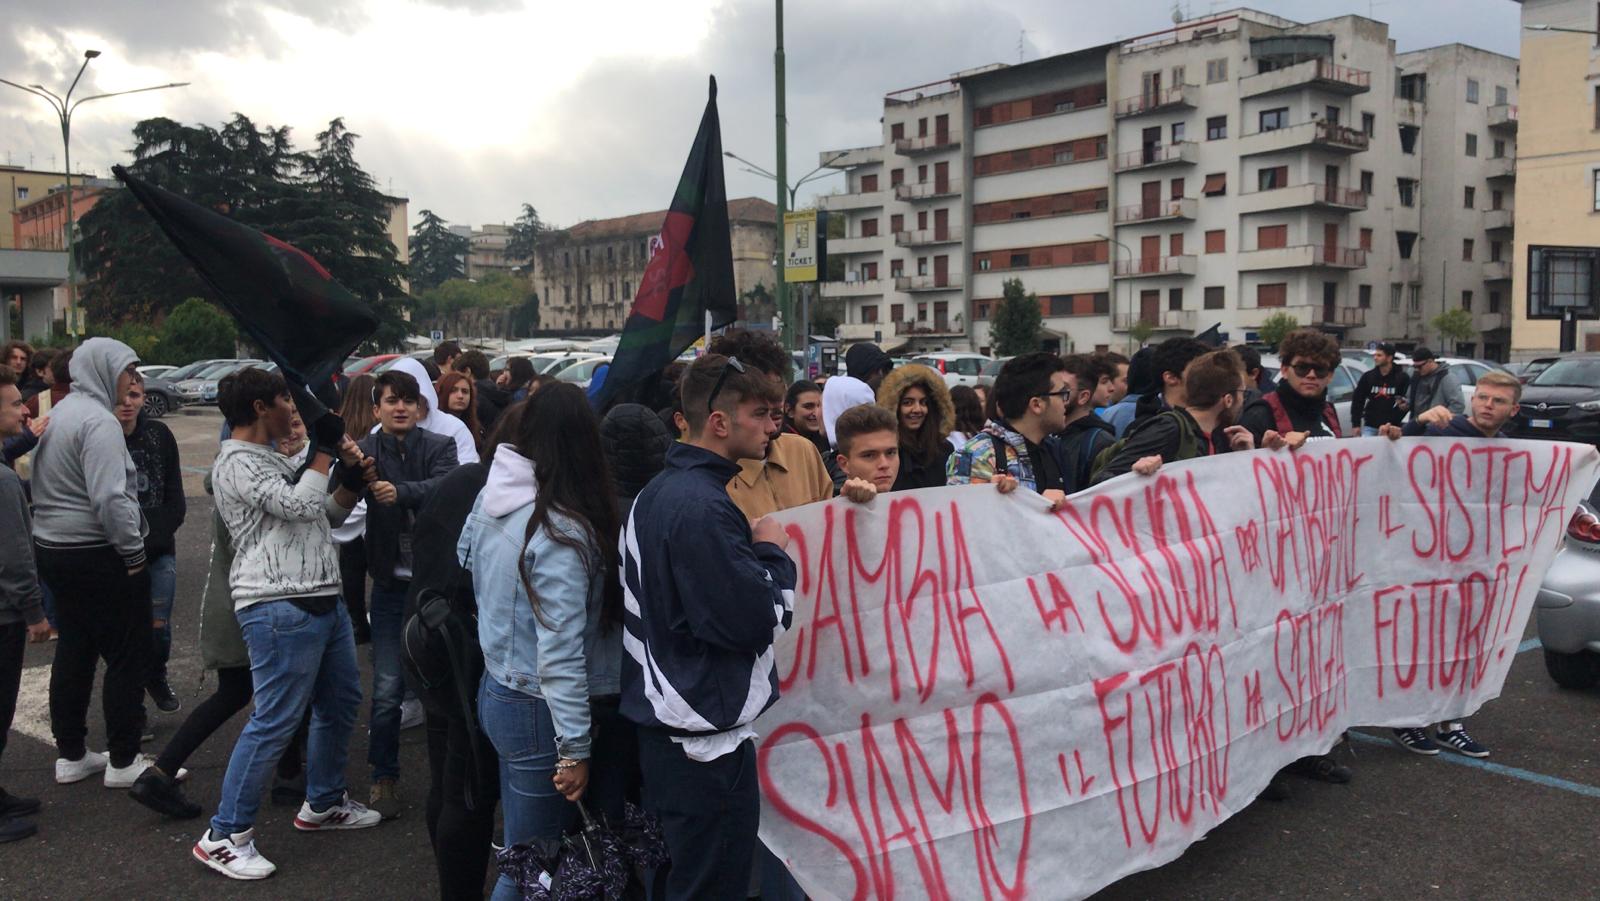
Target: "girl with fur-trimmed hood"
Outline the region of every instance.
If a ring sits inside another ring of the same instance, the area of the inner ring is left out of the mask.
[[[912,364],[896,368],[884,378],[877,392],[877,404],[895,415],[898,421],[900,469],[892,491],[944,486],[946,462],[955,449],[947,439],[955,424],[954,404],[942,375],[927,366]]]

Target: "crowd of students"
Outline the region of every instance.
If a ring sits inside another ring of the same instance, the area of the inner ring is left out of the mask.
[[[801,897],[796,883],[759,843],[753,721],[779,697],[772,643],[791,618],[796,572],[774,512],[838,497],[865,504],[882,493],[956,484],[1034,490],[1051,502],[1128,472],[1149,476],[1166,463],[1255,448],[1283,450],[1344,436],[1325,394],[1341,354],[1333,338],[1305,328],[1283,339],[1279,381],[1264,379],[1256,352],[1173,338],[1134,355],[1028,353],[1007,361],[989,389],[954,388],[930,368],[894,363],[870,343],[850,348],[843,376],[790,383],[789,357],[769,334],[737,330],[716,337],[703,355],[598,415],[579,387],[538,378],[522,360],[492,374],[482,353],[442,344],[431,361],[408,360],[344,386],[341,410],[303,422],[298,412],[322,407],[265,369],[241,369],[218,385],[226,432],[205,481],[214,496],[213,548],[197,633],[202,662],[217,673],[216,692],[196,705],[157,757],[143,755],[147,697],[164,713],[181,707],[165,676],[172,643],[176,535],[186,512],[176,441],[163,424],[145,418],[134,351],[111,339],[89,339],[45,386],[34,354],[9,346],[0,373],[0,429],[7,460],[0,479],[0,725],[12,722],[25,642],[58,638],[49,689],[59,784],[99,778],[166,816],[188,820],[205,812],[185,791],[187,757],[237,713],[254,704],[228,761],[210,821],[190,850],[195,860],[233,879],[264,879],[277,869],[256,845],[255,824],[263,797],[298,804],[298,831],[370,828],[402,813],[400,735],[408,704],[423,710],[430,772],[425,812],[442,898],[482,898],[493,847],[557,838],[579,826],[578,805],[616,824],[635,803],[659,822],[670,862],[647,875],[654,898]],[[1388,347],[1360,422],[1378,433],[1496,437],[1515,413],[1521,384],[1493,373],[1481,378],[1465,414],[1422,393],[1405,405],[1377,401],[1401,395]],[[345,778],[349,739],[363,701],[355,647],[372,651],[368,802],[353,799]],[[1459,722],[1396,730],[1396,741],[1414,753],[1488,755]],[[33,835],[39,802],[0,791],[0,842]],[[85,718],[100,661],[107,752],[88,749]],[[1287,772],[1344,783],[1351,769],[1326,754],[1297,762]],[[450,635],[471,652],[434,666],[434,635]],[[516,879],[503,874],[491,888],[496,899],[522,896]],[[27,485],[8,464],[26,454]],[[1285,781],[1275,778],[1267,796],[1287,797]]]

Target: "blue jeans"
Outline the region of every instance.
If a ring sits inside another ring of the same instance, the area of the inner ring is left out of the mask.
[[[558,838],[577,820],[577,809],[556,790],[552,780],[557,759],[553,722],[544,699],[505,687],[485,674],[481,682],[478,701],[480,725],[498,754],[505,847],[536,838]],[[498,880],[490,901],[514,901],[521,896],[511,878],[501,875]]]
[[[165,681],[172,640],[171,617],[175,599],[176,581],[176,567],[174,554],[165,554],[148,559],[151,578],[151,595],[154,623],[159,623],[153,630],[154,652],[152,658],[151,681],[156,682]]]
[[[235,834],[252,828],[264,789],[276,763],[291,742],[309,703],[312,711],[307,747],[306,796],[313,807],[324,809],[340,800],[346,791],[345,774],[350,734],[358,713],[362,692],[349,618],[341,604],[328,614],[313,615],[286,600],[256,604],[236,614],[250,656],[255,707],[233,750],[223,781],[220,804],[210,826],[217,835]]]
[[[369,600],[368,613],[371,631],[371,651],[373,678],[373,690],[369,729],[369,748],[368,761],[372,768],[372,780],[400,778],[399,747],[402,715],[401,708],[405,693],[402,658],[403,606],[410,582],[397,582],[389,589],[374,582]]]
[[[1360,429],[1360,435],[1363,437],[1369,437],[1376,436],[1380,433],[1377,427],[1362,425]]]

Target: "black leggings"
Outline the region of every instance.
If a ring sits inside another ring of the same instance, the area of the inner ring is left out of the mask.
[[[216,691],[195,707],[163,749],[154,764],[165,774],[174,777],[190,755],[213,734],[250,703],[253,696],[253,683],[250,667],[223,667],[217,671],[218,683]],[[302,772],[305,743],[307,736],[307,722],[303,721],[288,749],[278,762],[277,771],[280,778],[294,778]]]
[[[369,628],[366,603],[367,564],[363,538],[357,538],[347,543],[339,545],[339,555],[343,598],[355,631],[359,632]]]

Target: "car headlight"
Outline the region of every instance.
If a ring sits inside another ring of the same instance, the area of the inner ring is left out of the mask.
[[[1600,412],[1600,400],[1590,400],[1575,404],[1577,409],[1589,412]]]

